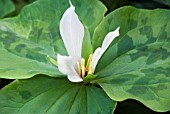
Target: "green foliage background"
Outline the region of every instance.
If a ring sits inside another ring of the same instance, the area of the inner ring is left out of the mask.
[[[170,7],[170,1],[168,0],[161,0],[163,1],[157,0],[141,0],[137,1],[133,0],[101,0],[107,7],[108,9],[107,14],[120,7],[129,5],[134,6],[141,9],[156,9],[154,8],[169,9]],[[0,0],[0,18],[2,18],[8,21],[9,20],[4,18],[9,17],[13,17],[19,14],[23,7],[30,4],[37,0],[14,0],[11,2],[10,0],[6,0],[6,2],[3,1],[5,0]],[[152,114],[156,113],[147,108],[143,105],[142,104],[132,100],[128,100],[117,104],[119,105],[115,108],[117,108],[115,112],[117,114],[124,113],[123,109],[125,109],[129,113],[134,114],[138,114],[143,113]],[[100,40],[104,37],[107,32],[114,29],[114,26],[116,27],[115,23],[111,24],[112,23],[106,23],[106,21],[110,19],[108,18],[114,16],[119,17],[119,14],[115,13],[108,14],[110,15],[100,24],[100,25],[97,30],[96,34],[95,34],[97,39],[98,37],[97,33],[101,33],[101,28],[106,27],[104,26],[114,25],[110,30],[105,30],[101,36]],[[150,29],[147,25],[146,22],[145,22],[146,26],[140,27],[139,25],[135,30],[130,32],[126,37],[135,35],[138,36],[140,35],[138,31],[141,30],[148,30],[148,31],[152,30],[154,34],[147,33],[143,33],[148,35],[149,37],[155,34],[153,29],[156,25],[159,20],[159,17],[157,21],[149,20],[154,22],[150,26],[154,27]],[[115,78],[111,80],[114,82],[114,85],[116,81],[119,85],[119,81],[125,81],[127,80],[126,75],[134,75],[132,74],[127,74],[121,79],[117,79]],[[55,72],[53,73],[54,70],[50,71],[50,68],[48,71],[47,69],[53,66],[46,66],[44,69],[48,72],[43,72],[51,75],[52,76],[57,73]],[[8,80],[3,79],[1,80],[0,81],[0,86],[3,87],[9,83],[11,82]],[[133,27],[141,24],[139,23],[135,23],[135,21],[139,18],[134,18],[133,21],[132,20],[128,26]],[[84,88],[82,89],[87,90],[85,94],[89,95],[88,94],[88,91],[100,91],[100,89],[93,88],[89,87],[91,88]],[[109,82],[107,80],[101,81],[103,80],[99,81],[99,82],[104,89],[106,89],[105,88]],[[138,11],[135,12],[133,8],[130,7],[126,10],[131,10],[131,8],[134,12],[134,13],[130,15],[134,15],[136,17],[135,13],[143,15],[144,14],[141,13],[145,11],[138,12]],[[113,85],[110,87],[117,87],[116,91],[120,91],[118,92],[120,93],[125,91],[121,91],[121,86],[118,86]],[[88,28],[88,30],[91,36],[92,36],[94,28],[93,26]],[[42,22],[38,22],[34,21],[37,23],[37,28],[39,25],[48,26],[46,23]],[[111,98],[115,99],[114,97],[118,97],[116,99],[122,101],[122,98],[119,98],[119,96],[114,96],[110,95],[113,93],[109,93]],[[107,73],[107,69],[102,71],[97,74],[103,76],[101,73],[111,75]],[[107,52],[108,52],[109,55],[109,49],[105,54],[106,55],[102,58],[104,62],[107,58],[108,60]],[[161,15],[165,15],[170,16],[169,13],[164,12],[160,12]],[[164,19],[164,23],[158,23],[164,25],[170,21],[166,19]],[[98,47],[101,43],[99,40],[98,44],[93,44],[94,48]],[[19,85],[25,81],[15,81],[14,83],[18,84]],[[11,63],[6,57],[5,59],[6,54],[3,61],[2,59],[0,62],[5,61],[9,61],[7,62]],[[130,82],[125,82],[124,85],[128,85],[126,89],[130,89],[128,87]],[[154,15],[154,11],[153,11],[150,16],[151,16],[153,12],[153,16],[151,17],[156,17],[160,14]],[[154,50],[155,48],[156,47],[152,46],[148,48],[151,50]],[[37,71],[32,71],[30,75],[36,74]],[[17,29],[18,24],[15,24],[13,29]],[[136,86],[133,86],[137,89],[135,90],[140,90],[140,87]],[[55,80],[50,79],[48,83],[54,82]],[[85,21],[84,20],[84,24],[90,25],[91,24]],[[162,28],[165,32],[166,27],[162,26],[161,30]],[[20,33],[24,35],[23,31],[18,31],[18,33]],[[9,56],[11,61],[13,60],[13,56]],[[12,91],[15,86],[13,88],[12,85],[9,87]],[[114,49],[115,45],[113,44],[117,42],[113,42],[112,47]],[[132,52],[128,54],[133,55],[136,51]],[[131,96],[127,94],[124,99],[126,99],[126,97],[131,97]],[[104,93],[100,93],[103,94],[103,99],[106,98]],[[141,52],[137,54],[140,55],[143,49],[139,49]],[[101,59],[101,61],[99,64],[103,65],[108,63],[103,64]],[[22,69],[29,69],[29,66],[26,66],[27,67]],[[43,76],[39,79],[42,79],[47,78]],[[158,58],[163,58],[163,54],[162,56],[158,56]],[[147,18],[147,15],[146,14],[143,18],[143,22],[144,20],[146,15]],[[58,40],[56,43],[60,43],[62,42]],[[51,55],[50,56],[54,57],[54,56],[51,51]],[[123,56],[120,60],[120,61],[124,60]],[[48,92],[52,95],[56,93],[50,93],[51,91]],[[21,15],[20,18],[24,18],[25,17]],[[79,18],[81,18],[81,20],[83,20],[83,16]],[[129,19],[127,19],[123,21],[129,21]],[[164,53],[163,49],[160,53]],[[35,63],[33,67],[37,67]],[[68,81],[64,80],[60,80],[62,81],[66,81],[65,84]],[[4,20],[4,25],[7,26],[5,22]],[[127,31],[122,31],[123,34]],[[46,83],[47,82],[44,82],[44,88]],[[21,88],[21,93],[17,94],[22,94],[22,90]],[[27,26],[29,30],[29,28],[26,24],[24,27]],[[165,47],[169,45],[168,44],[166,45],[165,43]],[[161,44],[159,48],[163,47],[162,46]],[[3,49],[2,52],[6,53]],[[122,13],[125,9],[122,9]],[[82,13],[78,11],[77,11],[77,13]],[[23,21],[24,24],[27,21]],[[32,33],[34,35],[38,33]],[[100,70],[100,67],[98,67],[98,70]],[[144,91],[146,90],[141,90],[140,92]],[[124,57],[127,58],[126,54]],[[152,57],[150,58],[154,61]],[[25,59],[24,61],[23,59],[23,65],[24,63]],[[19,71],[17,71],[21,73],[23,72]],[[138,71],[134,73],[139,73]],[[76,88],[75,90],[79,88],[75,87]],[[26,93],[24,92],[23,92],[24,95]],[[74,93],[69,93],[72,94],[76,94]],[[18,62],[21,60],[20,58]],[[141,66],[137,66],[135,67],[139,67]],[[127,70],[129,69],[125,69],[123,70]],[[167,79],[167,83],[169,83]],[[38,101],[42,99],[40,97],[40,99]],[[135,109],[134,111],[134,107],[136,107]],[[125,10],[125,15],[126,13],[127,14]],[[134,38],[131,39],[135,40]],[[130,64],[133,64],[133,60],[132,63]],[[28,96],[26,97],[29,97],[29,93]],[[113,21],[116,22],[116,20]],[[126,29],[129,30],[129,28]],[[154,86],[151,87],[154,88]],[[145,96],[142,97],[145,98]],[[135,98],[138,99],[138,97]],[[167,28],[169,27],[168,25]],[[36,55],[31,55],[34,56]],[[44,59],[43,57],[42,60]],[[39,65],[42,66],[44,65]],[[60,75],[62,74],[57,74]],[[55,85],[50,85],[53,86]],[[160,90],[161,92],[161,87]],[[109,89],[108,92],[110,91]],[[12,96],[7,96],[10,97]],[[146,99],[141,99],[144,100]],[[107,105],[110,106],[112,105]]]

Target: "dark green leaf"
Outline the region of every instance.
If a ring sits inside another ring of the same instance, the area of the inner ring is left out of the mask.
[[[82,49],[82,57],[85,58],[86,62],[87,63],[89,56],[89,55],[93,53],[93,51],[91,41],[90,35],[88,30],[85,26],[85,32],[83,40]]]
[[[0,18],[2,18],[8,14],[14,11],[15,10],[15,6],[12,2],[11,0],[0,0]]]
[[[83,84],[79,83],[73,83],[69,82],[66,78],[52,78],[44,76],[37,76],[30,79],[24,80],[17,80],[12,83],[4,88],[0,91],[0,113],[3,114],[8,114],[33,113],[37,113],[41,114],[45,113],[52,114],[56,113],[57,114],[95,114],[99,113],[104,114],[111,114],[114,109],[116,105],[116,102],[112,101],[102,90],[96,87],[92,86],[84,86]]]

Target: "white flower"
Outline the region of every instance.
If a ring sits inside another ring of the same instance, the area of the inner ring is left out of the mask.
[[[96,49],[93,54],[89,55],[89,59],[88,60],[87,65],[85,65],[85,61],[83,57],[82,59],[81,53],[82,49],[82,45],[84,34],[84,27],[82,23],[80,21],[76,13],[75,12],[75,7],[70,3],[70,8],[67,9],[63,15],[61,20],[60,23],[60,33],[67,51],[69,56],[63,56],[59,54],[57,54],[57,59],[59,71],[67,75],[69,80],[72,82],[82,82],[84,77],[88,74],[93,74],[95,70],[97,64],[102,55],[106,50],[110,44],[113,40],[115,38],[118,36],[119,36],[119,27],[114,31],[107,34],[102,44],[102,46]]]

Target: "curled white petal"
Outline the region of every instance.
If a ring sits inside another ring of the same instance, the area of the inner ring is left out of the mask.
[[[115,31],[111,32],[108,33],[104,39],[103,44],[102,42],[102,46],[100,49],[100,47],[96,49],[92,57],[92,69],[94,73],[97,64],[99,60],[103,54],[109,46],[114,39],[118,36],[119,36],[119,31],[120,27],[118,27]]]
[[[100,47],[96,49],[92,56],[92,71],[94,72],[96,66],[99,60],[102,53],[101,52],[101,48]]]
[[[59,71],[62,72],[62,73],[67,75],[69,80],[72,82],[82,82],[83,80],[78,74],[75,69],[73,65],[73,58],[69,56],[62,56],[59,54],[57,54],[57,58],[58,66]]]
[[[64,44],[66,48],[69,55],[70,56],[72,56],[74,60],[73,61],[74,67],[77,68],[76,66],[78,61],[82,60],[81,59],[82,43],[84,35],[84,27],[82,23],[80,21],[76,13],[75,12],[75,8],[71,3],[69,0],[70,4],[70,8],[67,9],[63,15],[60,22],[60,33],[64,42]]]
[[[119,31],[120,27],[118,27],[115,31],[109,32],[104,39],[104,41],[103,41],[101,49],[102,49],[104,53],[106,50],[114,39],[118,36],[119,36]]]

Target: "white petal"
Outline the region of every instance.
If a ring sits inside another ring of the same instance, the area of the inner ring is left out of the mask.
[[[96,66],[100,58],[101,54],[101,48],[100,47],[96,49],[92,56],[92,71],[94,72]]]
[[[118,27],[115,31],[111,32],[108,33],[105,38],[102,44],[102,47],[101,47],[103,51],[103,53],[104,53],[114,39],[118,36],[119,36],[119,31],[120,27]]]
[[[94,73],[97,64],[99,60],[103,54],[109,46],[114,39],[118,36],[119,36],[119,31],[120,27],[118,27],[115,31],[111,32],[108,33],[105,38],[102,44],[102,47],[101,48],[97,48],[94,53],[92,57],[92,69]]]
[[[59,54],[57,54],[57,59],[58,67],[59,71],[63,73],[64,74],[68,74],[72,72],[73,68],[72,69],[73,63],[72,64],[73,58],[69,56],[62,56]]]
[[[83,79],[81,78],[79,77],[81,76],[77,77],[78,76],[74,73],[70,74],[68,74],[68,77],[69,81],[74,82],[83,82]]]
[[[74,60],[73,63],[75,68],[77,68],[76,66],[78,61],[82,60],[81,59],[82,43],[84,35],[84,27],[82,23],[80,21],[76,13],[75,12],[75,8],[71,3],[70,1],[70,8],[67,9],[63,15],[61,20],[60,23],[60,33],[64,42],[66,48],[69,55],[70,56],[72,56]]]
[[[57,54],[57,58],[58,66],[59,71],[62,72],[62,73],[67,75],[69,80],[72,82],[82,82],[83,80],[78,74],[75,69],[73,65],[73,58],[69,56],[62,56],[59,54]]]

